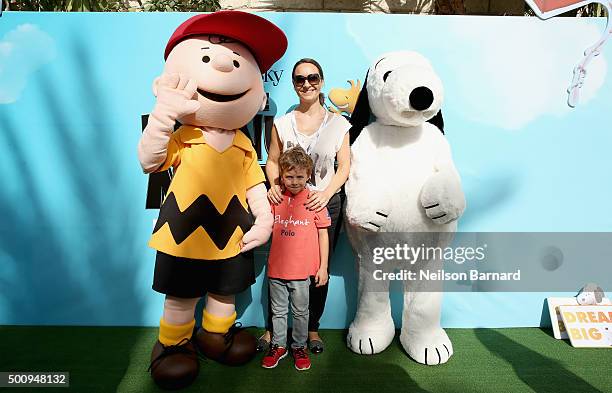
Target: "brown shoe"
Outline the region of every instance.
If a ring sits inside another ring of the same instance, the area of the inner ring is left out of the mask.
[[[226,365],[237,366],[247,363],[255,356],[256,350],[256,338],[241,327],[239,322],[233,325],[227,333],[211,333],[202,328],[198,329],[195,337],[196,343],[199,349],[206,357]]]
[[[154,345],[151,355],[151,362],[149,370],[155,383],[163,389],[172,390],[182,389],[190,385],[197,377],[199,370],[199,360],[193,342],[189,339],[185,339],[175,345],[165,346],[158,341]]]

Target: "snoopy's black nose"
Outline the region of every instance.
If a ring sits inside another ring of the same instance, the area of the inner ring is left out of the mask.
[[[430,107],[434,100],[433,94],[431,90],[426,87],[422,86],[414,89],[410,94],[409,98],[411,106],[415,109],[420,111],[425,110]]]

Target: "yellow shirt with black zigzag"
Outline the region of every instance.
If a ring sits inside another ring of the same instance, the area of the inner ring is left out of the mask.
[[[160,214],[149,244],[153,248],[171,255],[188,258],[214,260],[230,258],[240,253],[239,243],[244,234],[251,226],[253,222],[246,199],[246,190],[266,180],[258,163],[257,156],[249,138],[237,129],[232,145],[222,152],[217,151],[207,143],[201,129],[193,126],[181,126],[171,137],[168,147],[166,162],[157,170],[162,172],[173,166],[174,174],[168,192],[160,210]]]

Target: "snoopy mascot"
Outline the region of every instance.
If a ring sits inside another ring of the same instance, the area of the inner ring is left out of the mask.
[[[357,312],[347,334],[347,346],[358,354],[376,354],[388,347],[395,335],[395,328],[391,313],[389,294],[389,280],[381,280],[380,268],[389,273],[409,267],[413,270],[425,267],[429,270],[443,268],[441,256],[422,259],[413,264],[395,257],[377,265],[372,260],[373,250],[376,246],[395,247],[443,247],[449,245],[466,205],[459,175],[452,160],[450,147],[443,133],[443,122],[440,110],[444,95],[441,81],[426,58],[416,52],[403,51],[386,54],[378,58],[370,67],[351,120],[351,170],[346,186],[346,230],[357,261],[359,276]],[[404,300],[400,341],[407,354],[418,362],[429,366],[446,363],[453,354],[453,347],[447,335],[440,325],[441,302],[442,298],[441,283],[423,282],[403,280]]]

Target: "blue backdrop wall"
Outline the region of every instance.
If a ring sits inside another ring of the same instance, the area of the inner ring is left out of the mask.
[[[164,297],[150,289],[155,252],[146,245],[158,211],[144,209],[148,177],[141,173],[135,150],[141,131],[141,117],[155,104],[150,85],[163,68],[163,49],[172,31],[190,14],[118,13],[3,13],[0,24],[0,324],[52,325],[158,325]],[[579,107],[570,110],[565,103],[565,91],[582,50],[597,40],[606,20],[578,18],[543,21],[533,18],[271,13],[262,15],[280,26],[289,36],[289,50],[263,80],[273,102],[270,114],[286,112],[296,101],[289,77],[294,61],[305,56],[320,60],[327,76],[325,90],[348,87],[348,80],[362,79],[371,61],[382,52],[401,49],[418,50],[430,59],[446,86],[444,110],[447,136],[464,183],[468,208],[460,223],[460,231],[496,232],[549,231],[612,231],[612,185],[610,181],[612,134],[609,119],[612,108],[612,79],[606,77],[612,44],[591,64]],[[444,299],[442,324],[447,327],[539,326],[544,299],[550,293],[447,293]],[[330,294],[322,325],[327,328],[344,328],[352,321],[356,300],[356,278],[350,246],[343,235],[331,265]],[[245,325],[263,325],[262,283],[264,279],[265,249],[257,253],[257,284],[238,298],[239,316]],[[399,322],[401,298],[393,293],[394,318]]]

